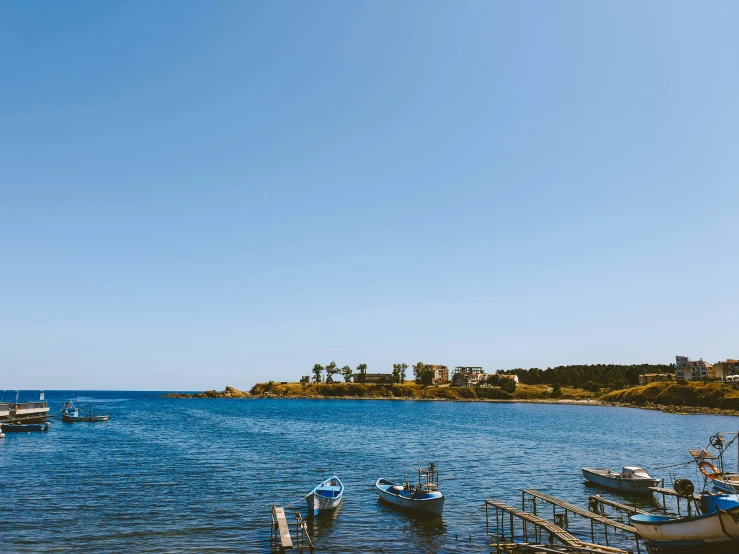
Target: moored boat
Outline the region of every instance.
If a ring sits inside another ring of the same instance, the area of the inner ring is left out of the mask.
[[[621,473],[602,468],[588,467],[582,468],[582,473],[587,480],[595,484],[614,490],[631,494],[651,494],[650,487],[657,487],[663,482],[659,479],[653,478],[645,469],[634,466],[624,466]]]
[[[338,477],[334,474],[314,488],[306,497],[309,513],[313,515],[318,515],[319,513],[336,509],[342,501],[344,490],[343,484]]]
[[[435,464],[431,462],[426,470],[418,466],[419,479],[417,486],[405,481],[400,484],[381,478],[376,481],[376,489],[381,500],[401,509],[419,513],[436,514],[440,515],[442,513],[445,497],[438,489],[438,473],[435,468]]]
[[[720,548],[734,552],[739,551],[739,497],[735,494],[715,494],[703,492],[699,505],[701,514],[680,518],[674,518],[657,515],[646,515],[638,514],[631,517],[632,524],[647,543],[649,550],[655,554],[665,552],[678,552],[688,550],[698,552],[718,552]]]
[[[33,424],[25,423],[4,423],[0,424],[0,428],[3,432],[8,433],[38,432],[48,431],[50,427],[50,422],[45,422],[43,423],[31,423]]]
[[[100,414],[96,413],[94,406],[90,405],[88,410],[86,412],[81,410],[79,406],[75,406],[73,402],[67,402],[61,412],[63,422],[73,423],[74,422],[107,422],[110,417],[106,414]]]

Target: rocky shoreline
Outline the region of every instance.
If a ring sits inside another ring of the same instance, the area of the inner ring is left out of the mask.
[[[224,391],[210,390],[200,393],[167,393],[160,396],[164,398],[177,398],[181,399],[204,398],[250,398],[254,397],[250,393],[239,390],[229,386],[226,386]]]

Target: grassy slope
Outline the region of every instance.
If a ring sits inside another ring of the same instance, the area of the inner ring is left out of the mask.
[[[739,391],[730,385],[718,382],[708,383],[690,382],[686,384],[668,383],[657,383],[610,392],[599,399],[606,402],[619,402],[637,405],[656,404],[654,405],[697,407],[739,410]]]
[[[259,383],[252,388],[251,393],[255,395],[266,394],[281,397],[321,398],[330,397],[381,398],[432,399],[465,400],[493,399],[498,400],[526,400],[549,399],[551,387],[543,385],[519,385],[512,396],[496,387],[476,389],[472,388],[441,386],[422,387],[412,383],[390,385],[362,384],[354,383],[310,384],[305,386],[298,383],[277,384]],[[562,388],[562,399],[585,399],[594,397],[592,393],[578,389]]]
[[[438,399],[461,400],[475,400],[483,398],[498,399],[512,399],[512,396],[496,388],[488,388],[481,392],[471,388],[454,388],[446,386],[438,386],[422,387],[413,383],[386,385],[350,383],[336,383],[328,384],[324,383],[304,385],[297,383],[279,384],[273,383],[271,387],[265,383],[258,383],[251,390],[252,394],[259,395],[266,393],[276,396],[283,397],[323,398],[330,397],[382,398]]]

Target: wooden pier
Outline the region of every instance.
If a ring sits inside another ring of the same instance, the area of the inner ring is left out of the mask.
[[[299,511],[295,511],[296,524],[296,540],[294,544],[284,508],[273,505],[272,510],[272,531],[271,542],[273,550],[283,552],[294,548],[299,549],[308,548],[312,552],[314,548],[312,541],[308,533],[307,526]]]
[[[557,553],[561,552],[591,554],[629,554],[627,550],[585,542],[572,535],[566,530],[536,515],[524,511],[496,500],[487,500],[485,504],[486,512],[486,531],[490,535],[489,520],[489,507],[495,508],[496,520],[496,530],[501,540],[490,544],[490,548],[495,548],[500,553]],[[522,526],[522,534],[524,542],[515,542],[514,518],[520,519]],[[505,537],[507,523],[509,536]],[[546,541],[542,542],[542,536],[546,536]],[[506,514],[509,521],[506,523]]]
[[[702,500],[701,496],[697,494],[693,494],[689,496],[682,495],[678,493],[673,489],[661,487],[650,487],[651,491],[662,495],[663,505],[663,509],[666,509],[666,496],[676,497],[678,515],[681,515],[680,506],[681,508],[680,500],[683,499],[687,501],[687,510],[688,515],[692,515],[691,501],[695,507],[696,514],[700,513],[700,503]]]
[[[522,509],[525,510],[526,498],[528,496],[532,505],[534,514],[537,515],[537,499],[552,505],[553,521],[567,529],[569,523],[568,519],[569,513],[575,514],[587,519],[590,521],[591,534],[591,540],[595,541],[595,531],[594,527],[595,523],[603,525],[605,542],[607,547],[609,545],[608,530],[609,527],[633,535],[636,544],[637,552],[641,552],[639,541],[641,537],[638,534],[635,527],[610,519],[599,513],[595,513],[560,499],[533,489],[526,489],[522,491]],[[563,513],[557,514],[557,508],[563,509]]]
[[[623,512],[629,516],[638,514],[647,515],[651,515],[650,512],[638,509],[634,507],[619,503],[605,498],[599,495],[589,496],[590,511],[593,512],[598,513],[604,516],[606,515],[603,507],[608,506],[619,512]]]

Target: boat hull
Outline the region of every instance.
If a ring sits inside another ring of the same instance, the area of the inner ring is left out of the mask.
[[[62,414],[62,421],[67,423],[82,422],[86,422],[90,423],[95,422],[107,422],[109,416],[105,415],[93,416],[81,416],[77,417],[68,415],[66,414]]]
[[[383,479],[379,479],[376,483],[376,487],[380,500],[402,510],[418,513],[442,515],[445,497],[440,493],[436,493],[432,497],[420,499],[415,499],[397,494],[393,492],[393,487],[402,489],[402,485],[390,482]]]
[[[693,551],[714,552],[717,548],[739,549],[739,506],[728,509],[688,518],[673,519],[662,516],[648,515],[640,515],[632,516],[631,521],[636,530],[645,540],[651,551],[656,553],[677,551],[682,552]]]
[[[323,512],[335,510],[342,503],[344,488],[343,484],[335,475],[320,484],[306,496],[306,501],[310,515],[316,516]]]
[[[33,424],[1,424],[0,429],[2,432],[9,433],[13,433],[36,432],[48,431],[50,426],[48,422],[43,423]]]
[[[660,485],[660,481],[656,479],[632,479],[609,477],[592,471],[588,468],[583,468],[582,472],[585,478],[590,482],[606,488],[624,493],[631,494],[647,495],[651,494],[650,487],[656,487]]]

